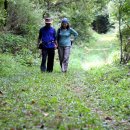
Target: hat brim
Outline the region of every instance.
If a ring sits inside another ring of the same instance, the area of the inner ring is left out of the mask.
[[[53,23],[51,22],[44,22],[47,23]]]
[[[52,20],[46,21],[45,19],[45,23],[52,23],[53,21]]]
[[[66,21],[62,21],[62,23],[67,24],[69,23]]]

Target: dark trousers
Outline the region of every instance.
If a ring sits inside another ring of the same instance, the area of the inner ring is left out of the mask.
[[[48,48],[46,49],[42,49],[42,56],[41,69],[42,72],[48,71],[46,72],[52,72],[53,70],[54,63],[55,49],[53,48]],[[46,61],[47,63],[47,68],[46,65]]]

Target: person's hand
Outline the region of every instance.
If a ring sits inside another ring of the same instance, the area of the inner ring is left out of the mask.
[[[58,45],[55,44],[55,49],[58,49]]]

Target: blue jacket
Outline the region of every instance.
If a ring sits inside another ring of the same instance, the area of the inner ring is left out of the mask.
[[[53,27],[49,27],[46,26],[42,27],[39,31],[39,39],[42,41],[44,49],[45,48],[54,48],[55,47],[55,43],[54,42],[56,39],[56,32],[54,28]]]
[[[57,37],[58,45],[61,46],[71,46],[71,37],[73,34],[74,40],[77,38],[78,34],[73,28],[69,28],[69,29],[64,30],[66,29],[59,29],[57,32]]]

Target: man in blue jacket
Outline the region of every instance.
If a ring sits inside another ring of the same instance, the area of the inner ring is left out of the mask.
[[[46,18],[45,21],[45,26],[42,27],[39,31],[38,44],[38,48],[40,44],[41,45],[40,48],[42,52],[42,58],[41,67],[41,71],[43,72],[48,71],[46,72],[51,72],[53,71],[54,59],[55,54],[56,40],[56,31],[52,26],[51,28],[52,19],[50,18]],[[47,68],[46,65],[46,60],[47,62]]]

